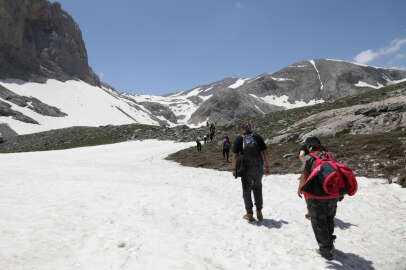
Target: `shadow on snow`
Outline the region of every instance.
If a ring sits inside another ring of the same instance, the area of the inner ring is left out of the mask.
[[[358,255],[351,253],[345,253],[339,250],[336,250],[334,254],[334,260],[330,261],[327,261],[328,266],[327,269],[344,270],[372,270],[376,269],[373,266],[373,262],[363,258]]]
[[[263,221],[259,221],[255,223],[252,224],[258,226],[263,226],[269,229],[274,229],[272,228],[280,229],[284,224],[288,224],[288,222],[284,220],[279,220],[279,221],[272,219],[263,219]]]
[[[336,227],[342,230],[346,230],[353,226],[357,227],[359,226],[351,223],[345,222],[337,218],[334,219],[335,227]]]

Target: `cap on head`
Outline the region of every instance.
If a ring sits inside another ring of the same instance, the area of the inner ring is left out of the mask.
[[[251,132],[251,124],[247,121],[245,122],[243,122],[241,126],[241,128],[246,130],[247,132]]]
[[[322,147],[322,145],[320,141],[317,137],[313,136],[309,137],[305,140],[306,147],[307,146],[309,148],[318,148]]]

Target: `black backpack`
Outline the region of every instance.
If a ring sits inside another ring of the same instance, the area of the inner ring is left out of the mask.
[[[255,159],[262,158],[261,156],[261,152],[258,144],[255,138],[253,133],[246,135],[242,135],[243,141],[243,147],[244,159]]]

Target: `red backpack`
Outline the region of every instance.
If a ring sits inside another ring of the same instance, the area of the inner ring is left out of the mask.
[[[307,179],[304,186],[302,187],[301,191],[305,196],[320,199],[336,198],[346,194],[353,196],[357,191],[357,181],[353,172],[348,166],[333,160],[329,152],[326,152],[327,157],[323,158],[313,153],[308,154],[314,158],[315,158],[315,162],[314,169]]]

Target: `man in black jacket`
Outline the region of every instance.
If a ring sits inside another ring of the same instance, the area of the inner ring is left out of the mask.
[[[257,213],[257,218],[259,221],[263,220],[262,209],[263,205],[262,188],[262,178],[264,174],[269,176],[270,172],[270,168],[269,155],[266,144],[261,136],[252,132],[250,122],[245,122],[242,126],[242,135],[238,136],[234,142],[232,151],[233,153],[232,159],[233,171],[233,175],[236,176],[236,169],[237,159],[239,155],[243,155],[243,161],[244,171],[241,177],[243,193],[243,198],[247,214],[242,217],[251,222],[255,220],[253,216],[253,205],[251,195],[253,191]]]

